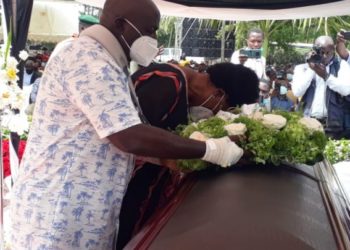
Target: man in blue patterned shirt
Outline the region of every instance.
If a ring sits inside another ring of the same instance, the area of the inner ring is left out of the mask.
[[[158,47],[155,42],[155,33],[159,25],[160,13],[151,0],[106,0],[99,25],[85,29],[77,39],[66,41],[54,54],[48,63],[40,85],[27,146],[13,190],[13,198],[11,202],[11,241],[12,249],[58,250],[81,249],[114,249],[121,203],[134,166],[134,155],[162,158],[199,158],[225,167],[237,163],[244,151],[228,138],[212,139],[204,142],[181,138],[167,131],[142,123],[136,106],[137,100],[133,97],[133,89],[129,87],[129,74],[126,67],[132,58],[140,64],[148,65]]]

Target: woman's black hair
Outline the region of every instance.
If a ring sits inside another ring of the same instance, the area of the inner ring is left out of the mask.
[[[241,106],[243,104],[249,104],[257,102],[259,94],[259,81],[257,76],[254,71],[242,65],[229,63],[219,63],[208,67],[207,72],[209,75],[210,79],[217,88],[222,88],[228,96],[228,102],[231,107]]]

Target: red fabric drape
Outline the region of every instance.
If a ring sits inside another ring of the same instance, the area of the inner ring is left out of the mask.
[[[3,166],[4,176],[5,178],[10,175],[11,175],[10,163],[9,154],[9,140],[3,140],[2,144],[3,154]],[[25,149],[26,143],[26,141],[22,140],[21,140],[19,144],[19,161],[21,160]]]

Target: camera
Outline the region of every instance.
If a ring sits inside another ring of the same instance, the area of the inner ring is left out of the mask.
[[[342,31],[341,33],[344,37],[345,40],[350,40],[350,31]]]
[[[318,46],[314,46],[313,49],[313,50],[315,53],[310,57],[306,60],[309,64],[310,63],[320,64],[322,60],[322,47]]]
[[[249,58],[261,58],[261,49],[241,49],[239,53],[240,56],[245,56]]]
[[[286,79],[286,75],[285,71],[277,71],[276,74],[276,78],[279,80],[285,80]]]

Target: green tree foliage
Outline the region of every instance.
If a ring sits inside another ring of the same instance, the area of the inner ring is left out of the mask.
[[[337,32],[341,29],[350,30],[350,16],[337,16],[335,17],[326,17],[292,20],[265,20],[244,22],[244,21],[235,22],[231,21],[226,21],[224,26],[223,21],[217,20],[200,20],[200,26],[204,28],[207,27],[225,27],[217,33],[217,38],[223,35],[227,37],[230,35],[230,32],[234,32],[236,40],[235,50],[236,49],[246,46],[246,39],[248,30],[254,27],[257,27],[263,30],[265,37],[263,47],[263,53],[268,59],[268,63],[282,63],[286,61],[295,62],[300,62],[303,58],[304,51],[297,50],[289,45],[291,43],[313,43],[316,38],[321,35],[330,35],[335,39]],[[172,17],[162,17],[160,28],[158,32],[158,42],[166,47],[173,47],[175,36],[175,23],[180,18]]]
[[[178,18],[174,17],[162,16],[161,19],[160,26],[157,32],[157,37],[158,43],[159,45],[163,45],[165,47],[174,47],[175,39],[175,24],[178,20]]]

